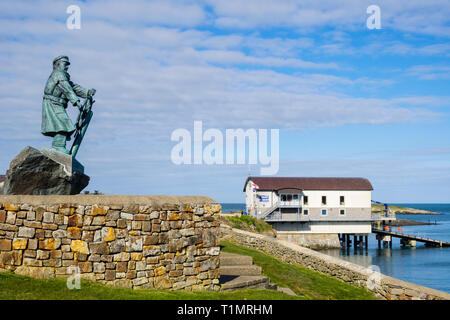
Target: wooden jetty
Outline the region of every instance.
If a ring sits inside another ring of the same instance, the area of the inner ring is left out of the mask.
[[[402,244],[406,244],[415,245],[415,241],[422,242],[427,246],[450,247],[450,242],[443,241],[427,238],[392,231],[388,230],[384,230],[372,227],[372,232],[376,234],[379,242],[380,247],[380,241],[389,242],[389,246],[392,247],[392,241],[390,237],[400,238]]]

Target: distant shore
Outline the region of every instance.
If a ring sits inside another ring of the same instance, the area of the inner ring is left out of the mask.
[[[390,221],[388,225],[391,226],[408,226],[425,225],[433,225],[436,223],[426,222],[421,222],[413,220],[403,219],[395,219],[397,220]]]
[[[397,215],[441,215],[441,213],[434,212],[426,210],[411,208],[406,207],[396,206],[389,205],[389,210],[393,212]],[[376,204],[372,204],[372,213],[377,213],[384,212],[384,205]]]
[[[397,215],[441,215],[441,213],[434,212],[426,210],[405,207],[397,206],[393,206],[389,205],[389,209]],[[404,226],[427,225],[432,225],[436,223],[431,222],[426,222],[418,221],[407,219],[397,219],[389,223],[390,226]],[[384,205],[372,204],[372,213],[380,213],[384,212]],[[236,215],[240,215],[242,211],[237,211],[233,210],[225,213],[227,215],[231,216]]]
[[[389,205],[389,210],[393,212],[397,215],[441,215],[441,213],[434,212],[426,210],[406,207],[396,206]],[[380,213],[384,212],[384,206],[382,205],[376,204],[372,204],[372,213]],[[239,211],[233,210],[226,213],[237,214],[241,212]]]

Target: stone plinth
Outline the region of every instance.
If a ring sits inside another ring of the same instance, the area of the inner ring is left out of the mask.
[[[1,192],[6,195],[72,195],[80,193],[88,184],[90,178],[84,174],[84,168],[77,160],[66,154],[53,150],[44,148],[40,151],[28,146],[19,153],[11,162],[10,167],[6,175],[4,185]]]

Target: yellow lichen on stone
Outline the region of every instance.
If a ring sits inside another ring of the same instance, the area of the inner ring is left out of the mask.
[[[4,209],[7,211],[19,211],[19,205],[10,204],[8,203],[4,203]]]
[[[68,233],[70,238],[75,239],[80,238],[82,233],[82,229],[77,227],[68,227],[67,230]]]
[[[103,237],[103,241],[108,242],[115,240],[115,233],[113,228],[109,227],[108,227],[107,231],[104,235]]]
[[[108,208],[104,206],[98,206],[94,205],[92,208],[92,210],[89,214],[88,212],[89,215],[95,215],[93,216],[100,215],[105,215],[107,214]]]
[[[125,262],[130,260],[130,253],[126,252],[121,252],[121,253],[114,256],[114,261],[117,262]]]
[[[176,221],[180,219],[179,214],[177,213],[170,213],[168,217],[168,220],[172,221]]]
[[[159,267],[154,270],[156,276],[160,276],[166,273],[166,268],[163,266]]]
[[[50,250],[54,250],[58,248],[61,242],[60,240],[57,240],[53,238],[48,238],[50,239],[46,239],[40,242],[40,245],[41,249]]]
[[[71,247],[72,251],[78,253],[85,254],[89,254],[89,251],[88,246],[86,242],[81,240],[72,240]]]
[[[27,248],[28,239],[20,239],[18,238],[13,240],[13,250],[23,250]]]
[[[125,262],[130,260],[130,256],[131,256],[129,252],[121,252],[120,255],[121,261],[124,262]]]
[[[143,254],[139,252],[132,252],[131,255],[131,260],[136,261],[141,261],[143,257]]]
[[[215,205],[213,211],[214,209],[214,212],[218,213],[222,211],[222,206],[220,204],[216,204],[218,205]]]

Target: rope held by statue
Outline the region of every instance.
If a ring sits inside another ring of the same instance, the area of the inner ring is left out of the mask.
[[[76,130],[73,144],[71,148],[70,153],[74,159],[75,158],[80,146],[93,115],[92,108],[94,101],[91,95],[88,95],[83,105],[80,110],[77,120],[76,125]]]

